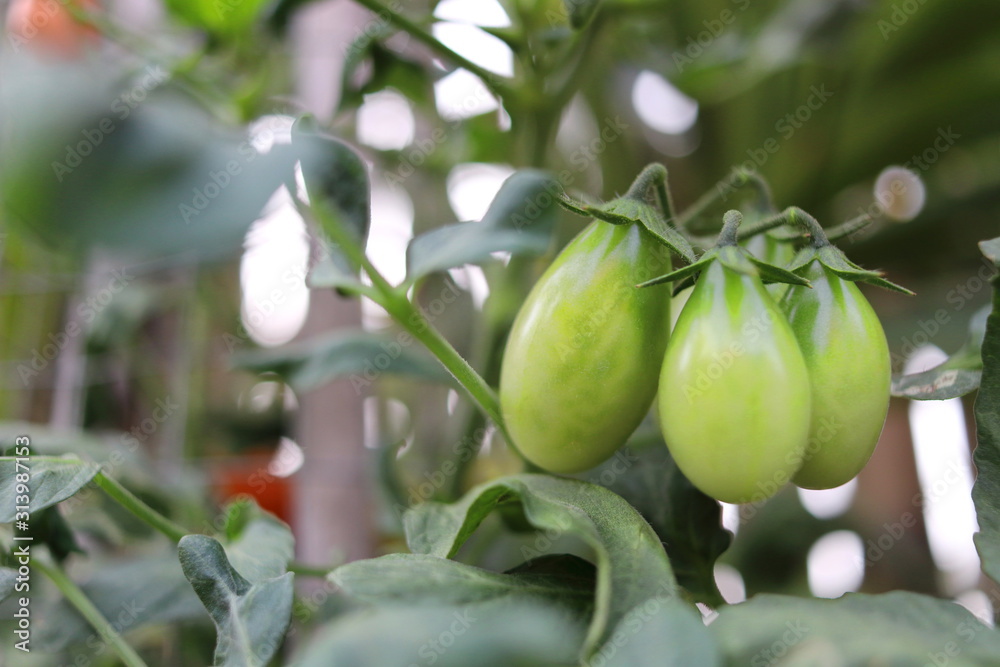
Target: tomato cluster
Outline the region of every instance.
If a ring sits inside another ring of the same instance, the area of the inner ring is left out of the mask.
[[[812,244],[790,260],[790,251],[783,258],[790,271],[767,264],[737,243],[738,212],[730,212],[718,244],[693,263],[649,281],[649,274],[671,269],[662,244],[641,225],[614,225],[596,219],[566,247],[535,286],[516,318],[503,360],[499,397],[508,432],[525,458],[541,468],[558,473],[580,472],[605,460],[621,446],[641,422],[655,399],[662,435],[680,470],[704,493],[724,502],[743,503],[766,499],[790,481],[809,489],[833,488],[849,481],[866,465],[879,439],[889,403],[890,359],[883,326],[854,282],[860,280],[897,287],[849,262],[827,240],[818,224],[808,229]],[[670,293],[650,286],[667,281],[679,285],[698,276],[670,334]],[[774,237],[755,246],[776,248]]]

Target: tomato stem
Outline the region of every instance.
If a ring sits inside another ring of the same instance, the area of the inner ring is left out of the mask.
[[[392,286],[372,263],[358,242],[344,227],[336,212],[318,202],[308,205],[296,199],[296,205],[304,215],[315,217],[324,231],[354,265],[360,266],[369,277],[374,289],[363,293],[385,309],[392,319],[419,340],[446,368],[487,416],[495,422],[511,446],[517,451],[507,431],[501,415],[497,394],[487,383],[428,320],[422,311],[408,299],[405,290]]]
[[[36,559],[31,563],[56,586],[66,599],[97,632],[103,640],[117,652],[123,664],[129,667],[146,667],[146,664],[138,654],[121,636],[111,623],[105,618],[101,612],[79,587],[61,568],[54,564],[50,566],[40,559]]]
[[[726,202],[735,191],[742,188],[749,187],[757,191],[758,197],[757,207],[764,213],[773,214],[776,210],[768,183],[757,174],[741,170],[735,170],[676,217],[676,226],[680,228],[685,227],[711,207],[720,202]]]
[[[738,230],[743,218],[742,214],[736,210],[729,210],[723,215],[724,225],[717,242],[717,247],[732,246],[738,245]]]

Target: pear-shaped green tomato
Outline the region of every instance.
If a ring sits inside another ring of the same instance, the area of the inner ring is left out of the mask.
[[[781,304],[802,350],[810,377],[812,402],[810,438],[803,465],[793,480],[798,486],[811,489],[828,489],[844,484],[857,475],[871,457],[885,422],[890,396],[891,371],[889,350],[880,320],[854,282],[844,281],[816,261],[805,276],[812,282],[813,289],[791,287]]]
[[[535,464],[551,472],[568,473],[583,471],[606,460],[625,442],[649,410],[657,385],[657,368],[669,337],[669,291],[662,289],[638,289],[635,284],[670,271],[670,253],[639,225],[615,225],[594,221],[569,243],[535,285],[516,317],[504,354],[500,383],[500,403],[508,431],[522,454]]]
[[[754,502],[769,497],[789,481],[800,466],[808,437],[810,418],[809,378],[803,358],[787,321],[758,278],[730,270],[716,260],[702,273],[675,327],[663,362],[659,385],[658,411],[665,441],[679,468],[698,489],[719,500],[734,503]]]

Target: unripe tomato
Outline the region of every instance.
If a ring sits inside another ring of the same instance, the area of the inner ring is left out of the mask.
[[[766,499],[788,482],[801,464],[808,437],[810,418],[809,380],[804,361],[789,325],[758,277],[739,273],[715,261],[702,272],[673,332],[664,360],[659,384],[658,410],[664,438],[677,465],[693,484],[708,495],[725,502],[742,503]]]
[[[669,337],[669,293],[663,290],[639,289],[634,285],[670,270],[669,252],[638,224],[618,225],[594,221],[568,244],[535,285],[515,319],[504,355],[500,383],[500,402],[507,428],[516,446],[528,460],[547,470],[559,473],[581,472],[602,462],[622,445],[648,412],[657,388],[657,367]]]
[[[812,402],[810,438],[803,466],[792,480],[799,486],[811,489],[828,489],[844,484],[857,475],[870,458],[879,438],[886,417],[890,395],[891,372],[889,351],[884,332],[877,315],[856,285],[842,279],[815,261],[804,276],[812,282],[813,289],[791,287],[782,304],[805,359],[810,378]]]
[[[15,0],[9,7],[6,24],[10,40],[17,51],[24,47],[41,54],[55,56],[65,59],[75,59],[80,57],[86,49],[97,42],[98,32],[91,26],[83,24],[75,18],[65,5],[71,5],[81,9],[90,10],[99,7],[97,0]]]

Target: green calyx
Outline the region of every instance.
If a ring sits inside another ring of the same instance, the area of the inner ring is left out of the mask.
[[[756,257],[738,245],[739,227],[742,222],[742,215],[739,211],[731,210],[724,215],[724,225],[715,246],[704,253],[701,258],[679,269],[640,284],[639,287],[648,287],[668,282],[677,282],[674,292],[684,290],[700,272],[704,271],[713,261],[718,260],[728,269],[739,273],[758,277],[765,283],[781,282],[795,285],[810,286],[809,281],[795,273],[768,263]]]
[[[594,218],[615,225],[641,224],[656,240],[689,262],[695,262],[694,252],[690,243],[657,208],[648,202],[649,190],[654,187],[661,205],[669,216],[671,207],[666,188],[667,171],[662,165],[655,163],[646,167],[635,180],[625,195],[604,203],[592,205],[574,201],[567,197],[560,198],[559,203],[569,211],[581,216]]]

